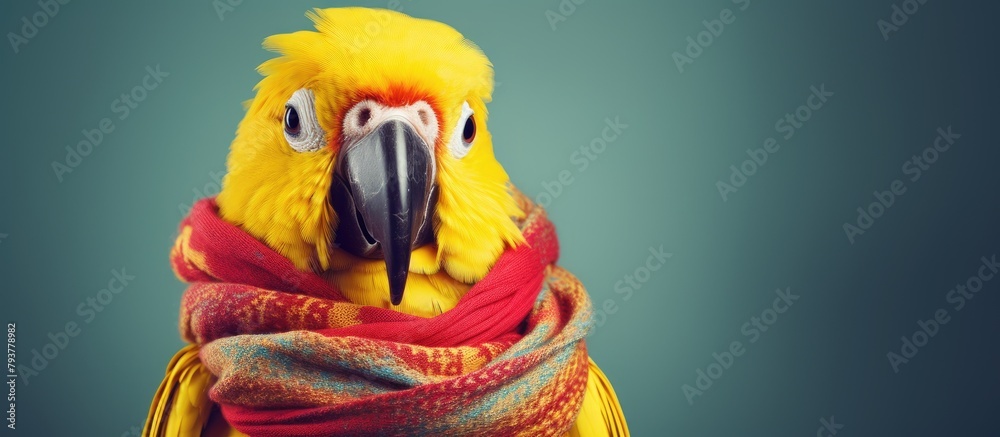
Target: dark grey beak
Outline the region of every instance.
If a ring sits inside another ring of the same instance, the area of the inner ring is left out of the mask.
[[[341,249],[360,257],[386,260],[391,303],[396,306],[401,302],[407,278],[411,251],[433,240],[432,217],[436,200],[436,185],[433,180],[433,163],[432,150],[406,121],[395,119],[384,122],[366,136],[351,144],[340,154],[335,168],[330,200],[339,220],[335,242]]]

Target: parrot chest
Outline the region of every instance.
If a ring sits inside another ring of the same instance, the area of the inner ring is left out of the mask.
[[[324,275],[329,282],[338,288],[343,296],[353,303],[391,309],[405,313],[425,317],[432,317],[454,308],[460,299],[473,286],[450,277],[439,265],[436,259],[436,249],[432,244],[413,250],[403,298],[399,306],[393,306],[389,299],[389,289],[385,261],[361,259],[342,253],[333,255],[331,268]]]

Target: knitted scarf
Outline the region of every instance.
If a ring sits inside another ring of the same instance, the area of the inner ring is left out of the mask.
[[[559,250],[554,228],[542,209],[520,197],[528,216],[519,224],[528,244],[505,251],[487,276],[472,287],[454,309],[429,319],[380,308],[351,304],[318,275],[297,270],[290,261],[231,224],[220,219],[214,198],[199,201],[181,224],[179,236],[170,256],[175,272],[190,285],[182,298],[180,327],[183,338],[200,346],[200,359],[217,379],[209,394],[233,427],[253,436],[406,435],[564,435],[572,425],[581,406],[588,376],[588,360],[583,338],[591,326],[591,308],[586,292],[574,276],[555,265]]]

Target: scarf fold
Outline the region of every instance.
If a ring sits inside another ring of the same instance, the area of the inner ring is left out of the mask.
[[[559,251],[554,228],[542,209],[517,194],[528,216],[519,223],[527,244],[506,251],[484,279],[475,284],[453,309],[429,319],[380,308],[352,304],[317,274],[298,271],[290,261],[219,217],[214,199],[200,200],[184,220],[170,258],[176,274],[190,285],[182,298],[180,328],[183,338],[201,347],[200,358],[217,380],[209,394],[232,426],[249,435],[564,435],[579,412],[587,382],[588,360],[583,339],[591,325],[590,302],[582,286],[571,274],[555,265]]]

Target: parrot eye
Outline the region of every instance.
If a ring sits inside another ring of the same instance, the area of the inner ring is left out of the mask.
[[[292,148],[299,152],[309,152],[320,150],[325,144],[325,133],[317,121],[313,93],[308,89],[298,89],[286,103],[284,116],[282,121],[285,139]]]
[[[470,146],[475,137],[476,131],[476,127],[473,114],[466,119],[465,125],[463,129],[463,141],[466,145]]]
[[[286,106],[286,109],[284,119],[284,124],[285,132],[289,135],[294,136],[298,136],[301,130],[300,125],[298,114],[294,107]]]
[[[449,145],[449,149],[455,158],[462,158],[468,154],[476,137],[477,129],[473,111],[466,101],[462,107],[458,125],[456,126],[454,135]]]

